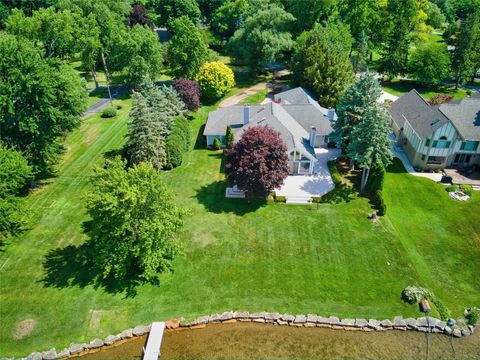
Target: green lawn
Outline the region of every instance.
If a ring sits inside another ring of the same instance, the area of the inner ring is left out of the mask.
[[[249,96],[248,96],[239,102],[241,104],[260,104],[267,96],[269,92],[269,89],[265,89],[256,93]]]
[[[467,97],[466,91],[462,89],[456,89],[452,86],[433,86],[423,85],[416,82],[412,80],[401,80],[395,79],[390,82],[384,82],[381,84],[383,90],[387,92],[397,96],[401,96],[415,88],[424,98],[428,100],[433,96],[440,93],[454,96],[454,100],[458,100]]]
[[[141,285],[135,298],[113,293],[89,283],[89,269],[76,262],[75,250],[66,246],[82,244],[86,239],[81,225],[86,219],[83,197],[89,188],[88,176],[94,166],[102,164],[104,153],[122,147],[129,100],[121,100],[123,107],[115,119],[102,119],[97,115],[86,120],[80,128],[69,135],[66,143],[67,151],[56,176],[25,199],[31,226],[26,233],[6,246],[0,256],[0,355],[5,356],[24,355],[34,350],[43,350],[55,346],[58,350],[73,342],[82,342],[107,335],[141,323],[181,316],[191,318],[197,315],[236,309],[376,318],[417,315],[415,306],[407,306],[400,301],[400,292],[407,285],[417,284],[431,288],[458,317],[464,306],[480,305],[480,269],[477,264],[480,253],[480,194],[476,193],[471,201],[462,204],[450,199],[443,187],[430,181],[394,171],[387,175],[385,194],[389,215],[375,223],[368,219],[371,207],[367,199],[357,198],[351,202],[332,205],[322,204],[317,211],[314,206],[296,206],[255,201],[225,199],[221,153],[205,149],[201,135],[180,168],[164,173],[165,180],[176,193],[179,203],[191,210],[181,237],[185,245],[185,255],[174,262],[175,273],[163,275],[159,286]],[[197,137],[211,107],[202,107],[191,120],[191,134]],[[31,333],[20,336],[17,327],[27,318],[36,322]],[[48,256],[48,268],[42,267]]]

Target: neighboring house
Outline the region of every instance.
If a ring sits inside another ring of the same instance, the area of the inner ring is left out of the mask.
[[[473,97],[436,106],[431,106],[416,90],[412,90],[392,103],[390,110],[392,121],[392,127],[406,154],[414,167],[425,169],[434,169],[452,166],[480,165],[480,97]]]
[[[302,88],[296,88],[276,95],[273,102],[261,105],[235,105],[213,111],[209,114],[203,133],[206,137],[207,145],[211,147],[216,137],[225,145],[226,128],[230,126],[237,141],[246,129],[253,126],[267,126],[279,132],[288,149],[290,174],[312,174],[314,165],[317,160],[314,148],[327,146],[329,136],[332,131],[331,122],[335,117],[335,111],[323,108]]]

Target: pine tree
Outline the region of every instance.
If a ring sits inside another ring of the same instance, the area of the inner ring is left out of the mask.
[[[352,131],[356,124],[363,120],[364,114],[366,110],[371,104],[375,104],[381,95],[381,89],[377,81],[372,74],[367,73],[354,82],[348,85],[337,107],[337,112],[338,118],[333,124],[334,131],[331,139],[336,142],[338,146],[345,150],[354,139],[352,135]]]
[[[234,135],[231,126],[227,126],[226,133],[226,144],[227,148],[231,148],[233,146],[234,140]]]
[[[367,38],[364,31],[361,31],[359,39],[357,43],[357,54],[355,58],[354,67],[355,71],[358,72],[364,72],[368,70],[367,61],[368,54],[369,50],[367,39]]]
[[[333,124],[334,131],[333,138],[344,151],[349,158],[363,170],[361,186],[361,192],[363,192],[368,179],[370,168],[374,163],[379,162],[386,166],[392,159],[390,144],[388,137],[390,133],[389,118],[385,108],[377,102],[381,93],[381,89],[378,82],[371,73],[366,73],[349,85],[346,90],[337,108],[338,119]]]
[[[166,129],[164,125],[158,118],[151,107],[149,106],[147,97],[140,92],[134,92],[132,96],[133,100],[132,110],[129,115],[128,131],[126,149],[130,164],[137,164],[143,162],[149,162],[158,169],[163,167],[166,163],[165,136]]]
[[[456,46],[453,58],[453,66],[457,76],[457,80],[456,85],[457,87],[464,78],[472,75],[480,66],[480,10],[477,11],[469,15],[466,21],[462,27],[460,33]]]

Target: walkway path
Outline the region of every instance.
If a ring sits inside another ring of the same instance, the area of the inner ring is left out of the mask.
[[[102,98],[97,102],[88,107],[82,116],[82,118],[86,118],[110,105],[110,99],[107,94],[107,97]],[[110,88],[112,95],[112,99],[116,99],[128,92],[130,89],[124,86],[120,86],[112,85]],[[107,90],[106,87],[101,87],[96,90]]]
[[[401,160],[407,172],[412,175],[415,176],[427,178],[436,182],[440,182],[442,178],[442,173],[434,173],[418,172],[414,169],[404,151],[398,146],[393,144],[392,149],[393,155]]]

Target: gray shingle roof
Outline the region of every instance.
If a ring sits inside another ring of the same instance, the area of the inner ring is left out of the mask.
[[[297,88],[275,95],[276,100],[282,99],[280,104],[274,102],[262,105],[250,105],[249,118],[249,124],[243,125],[244,107],[247,105],[235,105],[225,108],[218,109],[209,113],[203,134],[206,135],[225,135],[227,126],[231,126],[235,136],[235,138],[239,138],[245,129],[252,126],[268,126],[279,132],[289,149],[295,148],[312,160],[316,160],[315,151],[310,145],[309,140],[309,134],[312,127],[316,127],[318,135],[329,135],[332,131],[331,123],[328,117],[328,109],[322,108],[308,93],[304,88]]]
[[[462,138],[465,140],[469,140],[480,141],[480,98],[472,97],[473,98],[464,99],[457,103],[442,104],[439,108],[440,111],[449,118]]]
[[[416,90],[412,90],[392,103],[389,111],[393,120],[399,128],[403,128],[406,120],[407,120],[415,131],[421,138],[425,138],[431,135],[433,132],[449,122],[448,118],[436,107],[432,107]]]
[[[308,133],[312,127],[315,127],[318,135],[329,135],[333,130],[329,118],[312,105],[309,104],[301,105],[292,104],[288,105],[283,105],[283,107]]]

